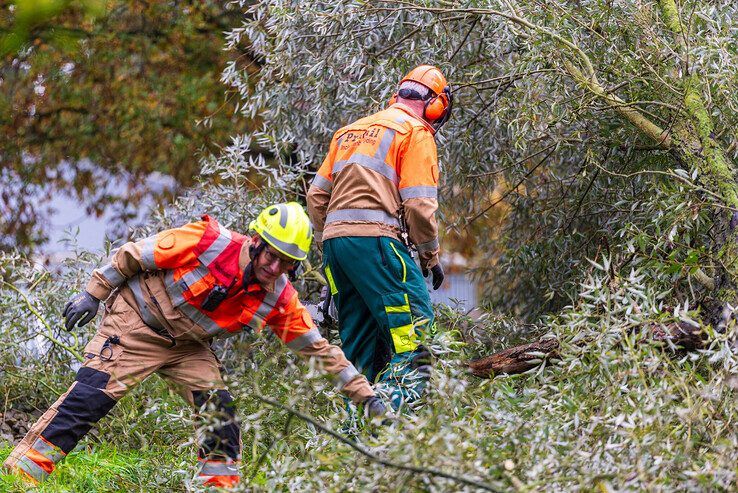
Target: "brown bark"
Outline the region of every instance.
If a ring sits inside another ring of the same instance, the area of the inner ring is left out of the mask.
[[[692,325],[684,322],[677,323],[665,326],[657,325],[652,326],[652,334],[651,339],[654,341],[669,341],[677,347],[687,350],[694,350],[702,348],[704,344],[704,334],[699,326]]]
[[[483,358],[468,363],[468,368],[473,375],[484,378],[491,378],[498,374],[515,374],[524,372],[538,365],[544,359],[555,357],[559,344],[558,340],[554,338],[545,338],[532,343],[513,347]],[[545,356],[539,354],[544,352]]]
[[[548,337],[532,343],[513,347],[480,359],[469,362],[467,366],[473,375],[483,378],[492,378],[499,374],[519,374],[534,368],[544,360],[558,357],[559,343],[557,339]],[[683,322],[665,325],[654,324],[650,327],[651,333],[649,338],[640,339],[641,343],[650,341],[670,343],[683,350],[694,350],[702,348],[704,344],[704,334],[700,327]]]

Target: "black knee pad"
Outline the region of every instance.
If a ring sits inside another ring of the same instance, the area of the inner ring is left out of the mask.
[[[87,367],[82,367],[78,372],[75,386],[60,405],[55,416],[41,434],[44,439],[57,446],[66,454],[71,451],[82,437],[87,434],[93,425],[110,412],[117,402],[102,391],[110,379],[110,374]]]

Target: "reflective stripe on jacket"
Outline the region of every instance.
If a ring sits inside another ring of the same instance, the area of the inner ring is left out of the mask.
[[[247,290],[242,289],[243,270],[239,260],[250,245],[250,238],[228,230],[209,217],[204,215],[203,220],[159,233],[139,241],[126,243],[115,252],[110,263],[94,271],[86,290],[99,299],[106,299],[113,289],[120,288],[120,294],[138,313],[146,324],[157,330],[165,330],[173,339],[192,338],[200,340],[237,333],[247,328],[258,332],[267,326],[292,350],[304,356],[317,358],[327,372],[336,376],[338,389],[356,402],[361,402],[374,394],[366,380],[346,358],[341,349],[325,340],[317,329],[308,311],[299,300],[297,292],[284,274],[272,286],[264,287],[257,283],[250,283]],[[227,296],[216,309],[209,311],[202,308],[203,303],[216,284],[230,288]]]
[[[387,109],[343,127],[333,137],[328,154],[317,173],[308,192],[308,211],[314,227],[316,241],[345,236],[388,236],[400,239],[400,214],[402,210],[409,237],[418,250],[422,267],[430,268],[438,262],[438,230],[435,214],[437,207],[437,190],[439,175],[436,145],[431,130],[425,122],[417,117],[404,105],[397,103]]]
[[[158,299],[157,276],[140,276],[140,271],[164,271],[163,284],[171,305],[202,329],[208,337],[215,337],[249,328],[258,332],[267,325],[290,347],[294,346],[293,340],[311,334],[307,339],[320,337],[305,307],[300,303],[295,289],[284,275],[277,279],[273,288],[268,290],[256,283],[249,285],[248,291],[241,290],[242,276],[239,259],[242,248],[249,238],[228,230],[206,215],[202,221],[186,225],[180,228],[164,231],[135,243],[126,244],[117,251],[110,264],[95,272],[88,288],[90,294],[105,299],[112,288],[122,285],[127,279],[140,315],[148,325],[161,329],[172,317],[156,317],[157,303],[152,303],[151,296]],[[213,311],[203,310],[202,305],[216,285],[230,287],[228,297]]]

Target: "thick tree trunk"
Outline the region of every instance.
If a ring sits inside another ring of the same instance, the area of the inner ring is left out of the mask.
[[[735,164],[729,159],[715,136],[713,119],[706,104],[704,84],[699,74],[689,66],[687,57],[689,32],[685,24],[681,21],[675,0],[659,0],[662,19],[666,26],[674,35],[682,66],[684,99],[683,104],[686,116],[675,121],[673,128],[670,132],[672,136],[671,153],[688,168],[698,168],[700,175],[700,179],[706,189],[718,196],[728,208],[738,209],[738,187]],[[716,224],[731,224],[731,231],[722,238],[717,239],[715,247],[717,260],[721,265],[725,282],[715,297],[724,302],[734,303],[738,297],[738,237],[731,219],[733,213],[729,210],[718,212],[725,217],[716,217]],[[707,283],[699,281],[707,287],[717,287],[717,282]]]

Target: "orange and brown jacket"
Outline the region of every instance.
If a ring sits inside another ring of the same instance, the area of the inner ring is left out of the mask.
[[[439,171],[436,146],[432,128],[403,104],[395,103],[391,107],[342,128],[334,135],[327,155],[316,175],[308,192],[308,213],[315,229],[316,240],[321,241],[336,237],[353,236],[387,236],[401,239],[402,218],[410,240],[418,250],[421,267],[430,268],[438,263],[439,244],[436,218]]]
[[[202,221],[191,223],[179,228],[164,231],[139,241],[126,243],[116,251],[108,264],[94,271],[86,290],[98,299],[106,299],[115,288],[147,325],[171,338],[173,346],[179,340],[192,339],[205,341],[217,337],[227,337],[245,330],[261,331],[266,325],[292,350],[304,356],[318,358],[326,371],[336,376],[339,388],[355,402],[361,402],[374,394],[366,380],[345,357],[342,351],[322,337],[287,277],[283,275],[270,287],[251,282],[246,290],[242,289],[243,268],[248,262],[249,237],[227,229],[205,215]],[[213,312],[203,309],[202,304],[216,284],[228,288],[228,296]]]

